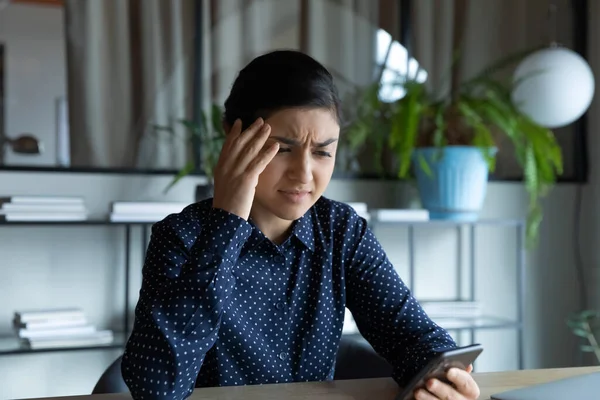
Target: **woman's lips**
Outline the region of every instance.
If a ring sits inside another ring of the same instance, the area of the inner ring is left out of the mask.
[[[282,190],[278,191],[283,195],[283,197],[290,201],[294,203],[300,203],[306,199],[307,198],[308,198],[311,192],[309,191],[301,190]]]

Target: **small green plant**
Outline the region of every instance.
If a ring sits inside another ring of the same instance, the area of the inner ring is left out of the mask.
[[[600,311],[592,310],[585,310],[571,316],[567,321],[567,325],[571,328],[573,334],[586,340],[587,344],[582,344],[580,347],[581,351],[594,353],[595,357],[600,365]]]
[[[346,129],[346,141],[354,151],[374,140],[379,156],[385,146],[391,149],[397,160],[397,177],[402,178],[411,177],[412,156],[416,147],[438,147],[441,154],[445,146],[456,145],[477,146],[482,152],[492,173],[495,168],[496,156],[492,149],[498,147],[502,135],[512,143],[516,158],[523,170],[525,185],[529,198],[526,234],[529,246],[535,244],[542,219],[542,209],[540,201],[555,183],[557,176],[563,172],[562,151],[552,131],[537,124],[519,111],[511,99],[511,93],[517,83],[506,81],[496,76],[498,72],[528,55],[530,51],[510,56],[487,68],[474,78],[458,83],[454,81],[447,93],[440,93],[430,89],[425,82],[418,81],[414,78],[398,75],[394,81],[385,83],[386,89],[394,87],[403,91],[403,97],[387,103],[378,96],[384,86],[380,80],[358,92],[356,111],[352,122]],[[418,158],[418,165],[427,173],[432,173],[424,158]]]
[[[214,169],[218,160],[226,135],[222,124],[223,118],[223,113],[221,108],[217,104],[211,107],[210,117],[203,112],[201,116],[200,124],[189,120],[181,119],[173,122],[180,124],[185,128],[186,134],[185,140],[189,142],[191,146],[199,146],[200,150],[200,160],[193,158],[186,163],[183,168],[179,170],[164,191],[166,193],[183,178],[188,175],[195,172],[200,172],[206,176],[210,185],[212,185],[214,176]],[[166,132],[170,134],[175,135],[176,130],[173,123],[167,126],[154,125],[154,129],[158,132]],[[198,152],[193,152],[193,154],[198,154]]]
[[[340,139],[340,147],[349,152],[348,157],[349,163],[343,168],[351,168],[350,163],[356,161],[362,151],[367,147],[372,155],[370,160],[376,174],[383,177],[387,176],[391,173],[385,162],[385,156],[389,134],[392,128],[391,116],[395,108],[395,104],[381,101],[379,95],[381,87],[378,83],[362,88],[357,88],[343,101],[344,115],[351,116],[349,124],[343,127],[344,132]]]

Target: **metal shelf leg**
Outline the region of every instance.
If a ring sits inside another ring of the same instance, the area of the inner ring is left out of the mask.
[[[517,226],[517,258],[516,262],[517,268],[517,317],[519,325],[517,331],[518,339],[517,337],[518,355],[518,367],[520,370],[524,369],[524,308],[525,286],[525,260],[526,256],[524,244],[525,240],[525,225],[522,223]]]
[[[131,229],[130,225],[125,225],[125,270],[124,297],[125,295],[124,304],[125,309],[124,312],[124,334],[127,339],[129,332],[129,302],[130,270],[130,259],[131,237]]]

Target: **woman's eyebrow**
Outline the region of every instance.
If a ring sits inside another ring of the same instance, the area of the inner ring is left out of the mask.
[[[300,142],[294,139],[283,137],[275,136],[271,136],[270,139],[272,139],[287,145],[292,146],[296,146],[300,145]],[[337,141],[339,139],[335,138],[332,138],[328,139],[323,142],[315,143],[314,146],[319,148],[328,146],[328,145],[333,143]]]

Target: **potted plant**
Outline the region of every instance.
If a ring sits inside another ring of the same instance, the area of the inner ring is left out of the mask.
[[[222,122],[223,114],[221,108],[217,105],[212,105],[209,118],[203,111],[199,124],[185,119],[175,121],[183,126],[186,132],[186,140],[189,140],[190,144],[193,148],[199,147],[199,151],[193,152],[196,157],[192,157],[178,172],[168,186],[163,190],[165,194],[184,177],[195,172],[201,173],[206,176],[207,182],[196,187],[195,200],[198,201],[205,199],[213,195],[214,174],[214,169],[218,160],[225,138],[225,133]],[[169,126],[154,125],[154,127],[157,131],[170,133],[174,135],[176,130],[172,124]]]
[[[454,80],[448,93],[440,95],[429,89],[426,83],[411,77],[399,76],[391,85],[402,90],[403,96],[394,101],[385,102],[377,95],[384,85],[379,80],[369,87],[363,89],[358,98],[359,111],[346,130],[347,142],[357,148],[364,145],[369,137],[390,149],[396,158],[398,178],[415,177],[422,204],[430,212],[431,218],[467,221],[476,219],[485,197],[489,171],[494,171],[499,139],[503,136],[513,144],[516,158],[523,170],[525,184],[529,197],[529,206],[527,218],[527,239],[529,244],[534,244],[542,217],[540,201],[562,172],[562,152],[552,131],[535,123],[516,108],[511,99],[511,93],[518,82],[507,83],[496,77],[497,73],[509,65],[523,58],[528,52],[510,56],[471,79],[460,83]],[[384,136],[370,134],[376,125],[388,129]]]

